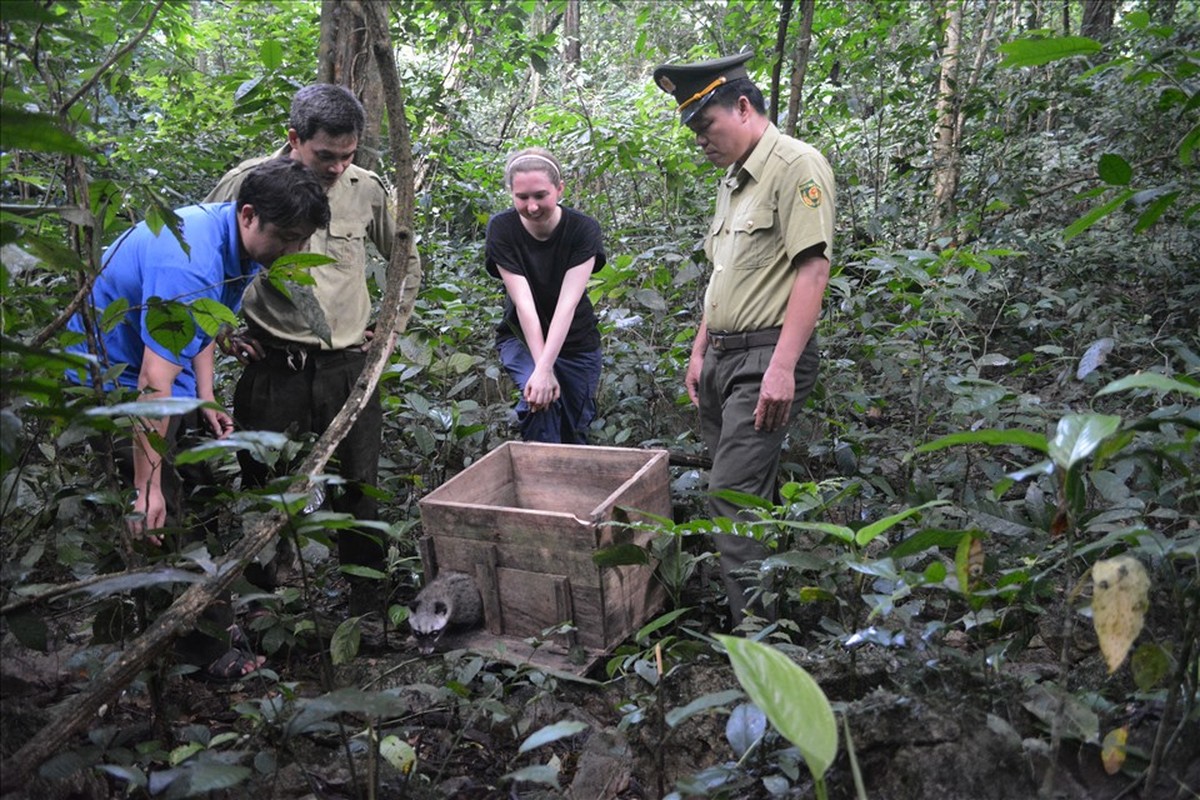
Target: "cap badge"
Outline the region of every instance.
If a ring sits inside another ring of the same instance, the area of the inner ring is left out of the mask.
[[[674,93],[676,89],[676,86],[672,80],[664,74],[658,79],[658,83],[663,90],[669,93]]]

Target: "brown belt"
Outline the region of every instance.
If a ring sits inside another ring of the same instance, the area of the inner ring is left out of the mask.
[[[707,340],[710,347],[719,352],[726,352],[776,344],[781,334],[781,328],[776,328],[734,333],[723,333],[707,332]]]

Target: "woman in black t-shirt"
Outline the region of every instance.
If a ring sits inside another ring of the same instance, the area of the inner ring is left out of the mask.
[[[527,441],[587,444],[587,429],[594,418],[601,363],[600,340],[595,313],[586,292],[589,276],[603,267],[606,261],[599,224],[592,217],[559,204],[564,188],[560,164],[545,148],[530,148],[514,154],[506,163],[505,184],[513,199],[513,208],[492,216],[486,234],[486,271],[502,279],[507,295],[504,319],[497,329],[497,349],[502,363],[521,392],[516,409],[522,437]]]

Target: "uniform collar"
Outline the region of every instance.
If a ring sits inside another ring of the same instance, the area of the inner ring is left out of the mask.
[[[765,170],[767,161],[781,137],[779,130],[773,123],[768,123],[767,127],[748,157],[740,167],[736,164],[730,166],[726,174],[726,179],[731,185],[739,187],[744,185],[748,179],[760,180]]]

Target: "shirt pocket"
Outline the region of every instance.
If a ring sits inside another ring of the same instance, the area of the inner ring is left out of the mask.
[[[776,262],[781,245],[774,206],[754,206],[738,216],[732,225],[734,240],[734,256],[731,266],[735,269],[760,269],[771,265]]]
[[[326,254],[333,258],[337,259],[338,266],[344,269],[365,266],[366,253],[365,246],[366,229],[364,225],[354,222],[330,222],[327,235]]]

